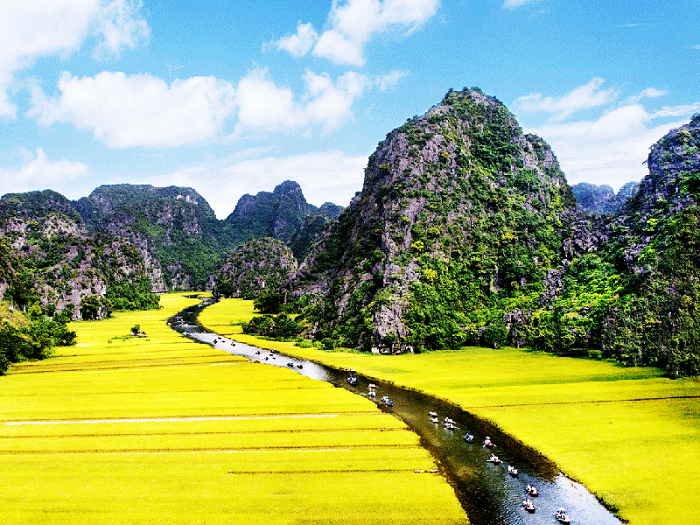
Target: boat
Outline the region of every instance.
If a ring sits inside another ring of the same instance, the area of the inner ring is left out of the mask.
[[[368,388],[371,390],[376,389],[376,385],[372,383],[369,383]]]
[[[523,508],[529,512],[535,512],[536,508],[534,504],[531,499],[527,499],[522,502],[522,504]]]
[[[454,422],[451,418],[447,417],[443,420],[443,425],[445,429],[450,430],[454,430],[457,428]]]
[[[432,411],[429,414],[430,419],[432,424],[438,424],[439,422],[438,415],[436,412]]]
[[[384,396],[381,400],[386,406],[391,407],[393,406],[393,402],[388,396]]]
[[[517,469],[510,465],[509,465],[507,470],[510,475],[514,477],[517,477],[519,473]]]
[[[474,439],[474,436],[468,433],[464,435],[464,441],[469,442],[467,443],[472,443]]]
[[[357,380],[356,371],[354,370],[350,370],[350,375],[347,379],[347,381],[350,385],[354,386],[357,384]]]
[[[296,365],[298,369],[302,369],[303,367],[303,365],[301,364],[297,364],[299,365]]]
[[[568,515],[563,508],[561,508],[557,511],[556,516],[556,520],[563,524],[568,524],[570,523],[570,519]]]
[[[372,390],[370,390],[367,395],[369,396],[367,397],[376,397],[376,392]]]
[[[539,493],[537,489],[533,486],[528,484],[526,488],[526,491],[529,496],[534,497],[538,497],[539,495]]]
[[[290,367],[294,367],[294,363],[291,361],[287,363],[287,366]]]
[[[490,463],[499,464],[503,462],[496,456],[497,455],[492,454],[491,455],[486,461]]]
[[[490,437],[487,436],[485,439],[483,446],[486,448],[491,448],[495,447],[495,444],[491,441]]]

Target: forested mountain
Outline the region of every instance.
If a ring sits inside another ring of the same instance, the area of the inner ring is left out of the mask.
[[[270,192],[242,196],[231,215],[220,222],[204,199],[191,188],[120,185],[98,187],[91,195],[73,203],[53,191],[7,194],[0,199],[0,294],[24,312],[33,307],[34,322],[66,310],[68,316],[100,317],[110,309],[152,306],[150,290],[213,288],[222,295],[288,297],[287,311],[296,307],[303,314],[295,320],[295,330],[305,329],[305,336],[340,345],[384,353],[460,347],[466,344],[523,346],[568,355],[612,357],[631,365],[650,364],[665,367],[673,376],[700,373],[700,326],[697,320],[700,301],[700,114],[653,145],[648,160],[649,174],[640,184],[629,183],[615,195],[611,188],[580,184],[572,192],[551,149],[541,138],[523,132],[514,117],[501,102],[477,89],[450,90],[439,104],[390,133],[369,159],[363,187],[346,209],[327,203],[318,208],[307,203],[297,183],[286,181]]]
[[[602,185],[598,186],[583,182],[572,186],[573,193],[576,199],[577,208],[582,211],[606,215],[618,213],[629,198],[635,194],[639,186],[639,182],[630,182],[622,186],[616,195],[613,188],[608,185]]]
[[[37,302],[48,315],[67,310],[67,317],[101,317],[111,308],[136,308],[157,305],[157,298],[151,294],[151,283],[146,275],[144,262],[133,245],[123,239],[89,231],[87,226],[68,200],[57,192],[47,191],[18,194],[7,194],[0,198],[0,249],[3,261],[0,267],[0,296],[10,300],[22,310]]]
[[[76,202],[75,206],[90,227],[95,230],[128,239],[137,248],[148,267],[150,276],[156,291],[164,291],[168,289],[203,289],[210,285],[210,278],[222,264],[225,252],[233,246],[232,237],[224,224],[217,220],[214,212],[204,198],[191,188],[174,187],[158,188],[148,185],[124,185],[100,186],[89,195]]]
[[[192,188],[123,184],[97,187],[89,196],[72,202],[52,190],[4,195],[0,200],[0,297],[12,299],[21,309],[35,301],[59,311],[72,306],[77,317],[81,301],[88,295],[94,295],[100,305],[98,316],[103,316],[108,309],[107,297],[116,308],[139,303],[134,295],[171,290],[210,289],[229,252],[244,241],[264,237],[274,237],[286,243],[299,254],[304,255],[342,208],[328,202],[319,208],[307,203],[297,183],[288,181],[279,185],[272,193],[262,192],[254,197],[244,195],[229,218],[224,221],[218,220],[206,200]],[[128,297],[128,303],[124,303],[121,296]]]
[[[536,303],[550,286],[547,279],[551,272],[563,267],[565,258],[575,257],[594,244],[592,235],[576,214],[574,198],[552,151],[538,136],[524,135],[513,116],[499,101],[476,90],[449,92],[441,104],[389,134],[369,159],[363,189],[300,268],[297,279],[290,285],[293,293],[315,298],[305,314],[316,328],[315,337],[331,337],[344,344],[382,352],[452,347],[468,343],[502,344],[509,334],[503,322],[504,310]]]
[[[689,125],[671,132],[653,147],[648,162],[650,172],[633,198],[609,219],[584,215],[577,211],[574,197],[551,150],[539,137],[523,134],[511,113],[497,100],[476,89],[448,93],[440,104],[390,133],[370,158],[362,191],[338,218],[286,287],[306,304],[303,311],[309,337],[333,339],[339,344],[380,352],[418,351],[472,344],[524,346],[566,354],[614,357],[625,363],[663,365],[673,374],[697,374],[700,370],[700,331],[696,322],[699,286],[698,190],[700,183],[700,116],[695,116]]]

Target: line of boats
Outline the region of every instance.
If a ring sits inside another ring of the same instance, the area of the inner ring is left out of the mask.
[[[525,491],[528,497],[522,501],[522,506],[524,510],[533,513],[537,510],[532,498],[539,497],[539,490],[534,486],[529,484],[525,487]],[[564,508],[560,508],[555,515],[555,519],[562,524],[569,524],[571,521]],[[448,430],[457,430],[458,428],[454,421],[450,417],[445,417],[442,422],[443,427]],[[517,479],[519,473],[518,469],[511,465],[507,465],[507,474]],[[504,462],[495,454],[491,453],[486,462],[494,464],[500,464]],[[486,436],[483,444],[483,448],[492,449],[496,447],[490,437]],[[429,417],[432,423],[438,425],[440,422],[438,414],[433,411],[429,411]],[[463,440],[468,443],[474,443],[474,435],[467,433],[463,435]]]
[[[525,487],[525,491],[528,497],[522,501],[522,507],[526,512],[534,513],[538,508],[534,503],[532,499],[540,496],[537,488],[530,484]],[[571,523],[570,518],[564,509],[560,508],[555,515],[555,519],[560,523],[566,525]],[[442,425],[446,430],[455,431],[459,429],[455,421],[448,417],[442,419]],[[351,370],[347,380],[348,384],[352,386],[357,386],[358,380],[357,375],[355,370]],[[513,478],[517,478],[519,474],[518,469],[511,465],[507,465],[507,474]],[[371,398],[376,398],[376,385],[369,382],[367,396]],[[434,411],[429,411],[429,417],[431,422],[436,425],[440,424],[439,415]],[[490,450],[496,447],[490,437],[486,436],[482,447]],[[490,463],[497,464],[504,463],[492,452],[486,461]],[[380,401],[387,407],[393,407],[393,401],[387,396],[383,396]],[[467,433],[463,435],[463,440],[468,443],[474,443],[474,435]]]
[[[348,384],[352,386],[356,386],[358,381],[356,371],[354,370],[350,370],[350,374],[347,379]],[[376,385],[372,383],[369,383],[367,396],[371,398],[376,398]],[[389,408],[393,407],[393,401],[387,396],[383,396],[381,399],[381,403],[385,406]]]

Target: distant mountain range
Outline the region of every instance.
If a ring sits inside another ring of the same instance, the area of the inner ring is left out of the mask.
[[[78,317],[81,300],[91,295],[116,299],[110,292],[119,288],[118,283],[129,283],[132,288],[138,280],[143,293],[212,288],[217,274],[231,250],[249,240],[267,237],[283,241],[301,258],[329,223],[337,216],[343,208],[328,202],[319,208],[307,203],[298,184],[287,180],[272,191],[243,196],[230,216],[219,221],[206,200],[191,188],[120,184],[98,187],[87,197],[72,202],[52,190],[19,194],[7,194],[0,198],[0,247],[8,253],[0,267],[0,297],[7,296],[22,306],[39,300],[44,307],[61,311],[69,305]]]
[[[611,215],[619,212],[624,204],[635,194],[639,186],[639,182],[630,182],[622,186],[616,195],[613,188],[608,185],[602,185],[598,186],[583,182],[572,186],[572,190],[577,202],[577,208],[582,211],[605,215]]]
[[[503,103],[477,89],[449,92],[439,104],[390,133],[369,158],[363,187],[346,209],[327,203],[318,208],[307,203],[298,184],[287,180],[272,191],[243,196],[227,219],[218,220],[204,198],[191,188],[120,185],[98,187],[89,196],[72,202],[52,191],[3,195],[0,202],[0,295],[23,308],[38,301],[47,312],[71,308],[76,318],[86,297],[98,297],[101,316],[111,307],[147,307],[150,292],[217,287],[225,295],[252,297],[274,291],[300,313],[307,337],[379,353],[416,352],[471,344],[524,346],[562,354],[614,358],[624,363],[663,365],[671,375],[700,373],[700,324],[696,322],[700,300],[700,114],[653,145],[648,159],[649,175],[640,183],[628,183],[616,195],[610,186],[568,185],[551,148],[538,136],[525,133]]]

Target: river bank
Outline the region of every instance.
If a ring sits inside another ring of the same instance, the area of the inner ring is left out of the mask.
[[[254,315],[251,301],[225,300],[205,310],[199,318],[202,323],[214,331],[241,341],[345,369],[355,369],[366,375],[416,389],[453,402],[465,410],[496,425],[502,430],[553,460],[568,476],[580,481],[623,519],[635,524],[661,524],[695,520],[700,497],[700,479],[692,468],[700,459],[700,383],[697,379],[669,380],[654,368],[623,368],[611,363],[558,357],[512,349],[496,350],[473,348],[447,352],[394,356],[379,356],[339,351],[332,352],[263,340],[244,335],[235,324]]]

